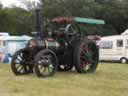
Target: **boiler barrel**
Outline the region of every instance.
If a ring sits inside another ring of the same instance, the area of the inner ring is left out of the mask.
[[[28,45],[29,48],[33,48],[46,49],[44,48],[54,50],[59,50],[60,46],[60,45],[56,40],[52,39],[43,39],[45,40],[39,39],[31,39],[28,44]]]
[[[60,45],[57,41],[53,40],[46,40],[44,41],[45,43],[46,48],[53,50],[59,50]]]

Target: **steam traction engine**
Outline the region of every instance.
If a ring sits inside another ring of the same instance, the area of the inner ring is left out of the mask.
[[[50,21],[50,23],[45,26],[46,29],[45,34],[47,35],[42,38],[34,38],[30,40],[24,49],[21,49],[16,52],[12,58],[11,67],[12,70],[15,75],[20,75],[32,73],[34,71],[37,75],[39,77],[48,77],[54,75],[54,74],[57,70],[60,71],[67,71],[72,69],[73,67],[74,66],[77,72],[82,73],[84,73],[95,72],[96,68],[97,68],[99,55],[97,46],[96,45],[94,42],[84,38],[81,34],[79,26],[75,20],[74,18],[70,18],[66,17],[62,18],[56,18]]]

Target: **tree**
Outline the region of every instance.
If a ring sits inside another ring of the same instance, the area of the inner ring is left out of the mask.
[[[126,0],[107,0],[107,3],[102,2],[102,4],[97,5],[101,7],[99,8],[101,9],[97,10],[99,14],[97,14],[97,17],[102,18],[107,21],[107,23],[108,25],[113,27],[113,29],[115,29],[117,33],[118,34],[122,33],[127,27],[128,17],[127,18],[128,14],[128,5],[127,7],[128,1]],[[101,13],[103,15],[100,15]]]
[[[31,31],[32,33],[33,27],[33,17],[32,13],[22,8],[16,7],[16,6],[14,7],[13,5],[13,8],[3,8],[1,12],[0,13],[0,23],[1,21],[0,25],[1,29],[0,27],[0,31],[9,32],[11,33],[9,34],[17,35],[21,35],[26,34],[26,35],[30,34]]]

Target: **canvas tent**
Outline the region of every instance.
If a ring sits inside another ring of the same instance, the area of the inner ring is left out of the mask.
[[[25,47],[25,46],[29,39],[30,40],[32,37],[24,35],[25,36],[0,36],[0,62],[5,63],[6,63],[10,62],[9,57],[10,54],[11,56],[18,50]]]
[[[7,32],[0,32],[0,36],[9,36],[9,33]]]
[[[24,48],[26,43],[28,43],[26,42],[32,38],[33,37],[25,36],[0,36],[0,53],[3,53],[13,55],[15,51],[21,48]]]

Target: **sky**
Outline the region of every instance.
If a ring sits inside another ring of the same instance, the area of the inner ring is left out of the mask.
[[[22,4],[19,2],[23,0],[0,0],[0,1],[3,4],[4,7],[8,7],[11,6],[13,4],[13,5],[22,6]],[[39,0],[29,0],[29,1],[39,1]],[[25,1],[25,0],[24,0]],[[27,0],[26,1],[27,1]]]

